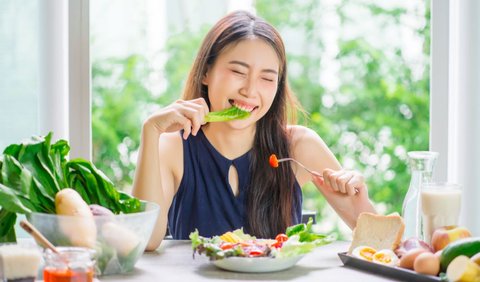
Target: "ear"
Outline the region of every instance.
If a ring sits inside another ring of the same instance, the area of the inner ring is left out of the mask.
[[[210,67],[207,67],[207,69],[205,73],[204,73],[202,77],[202,81],[201,81],[203,85],[207,86],[209,83],[209,75]]]

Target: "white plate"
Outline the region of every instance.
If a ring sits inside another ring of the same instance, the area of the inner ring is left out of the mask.
[[[283,258],[279,258],[259,257],[255,258],[235,257],[231,257],[224,259],[213,261],[213,264],[218,267],[227,270],[237,272],[246,272],[257,273],[278,271],[287,269],[291,267],[297,263],[304,255],[291,257]]]

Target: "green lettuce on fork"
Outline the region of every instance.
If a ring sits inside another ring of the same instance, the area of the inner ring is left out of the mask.
[[[323,234],[317,233],[312,230],[313,221],[311,217],[307,224],[302,223],[288,227],[285,233],[289,238],[280,244],[276,240],[268,239],[257,239],[250,235],[244,233],[242,228],[230,232],[236,235],[237,243],[226,242],[220,238],[223,236],[215,236],[211,238],[200,236],[197,229],[189,235],[194,253],[198,252],[199,254],[203,253],[212,260],[217,260],[233,256],[240,257],[261,257],[282,258],[298,256],[311,252],[314,248],[328,244],[336,240],[336,235],[330,234]],[[252,255],[253,249],[255,253]]]

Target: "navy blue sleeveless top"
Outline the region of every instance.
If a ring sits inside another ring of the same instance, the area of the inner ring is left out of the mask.
[[[190,135],[187,141],[183,139],[184,169],[184,174],[169,211],[168,218],[168,226],[173,239],[188,239],[189,234],[198,228],[200,235],[207,237],[218,235],[246,226],[246,191],[251,177],[250,166],[250,151],[235,159],[231,160],[220,154],[207,139],[201,129],[196,136]],[[301,222],[302,194],[299,184],[295,181],[295,191],[293,217],[293,225]],[[239,185],[239,193],[235,197],[228,180],[228,174],[231,164],[237,169]]]

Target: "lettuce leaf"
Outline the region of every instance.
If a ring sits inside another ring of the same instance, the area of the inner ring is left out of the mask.
[[[221,122],[234,120],[241,119],[245,119],[249,117],[250,116],[250,112],[245,111],[234,106],[233,107],[225,109],[225,110],[214,112],[209,112],[205,117],[205,121],[208,122]]]

